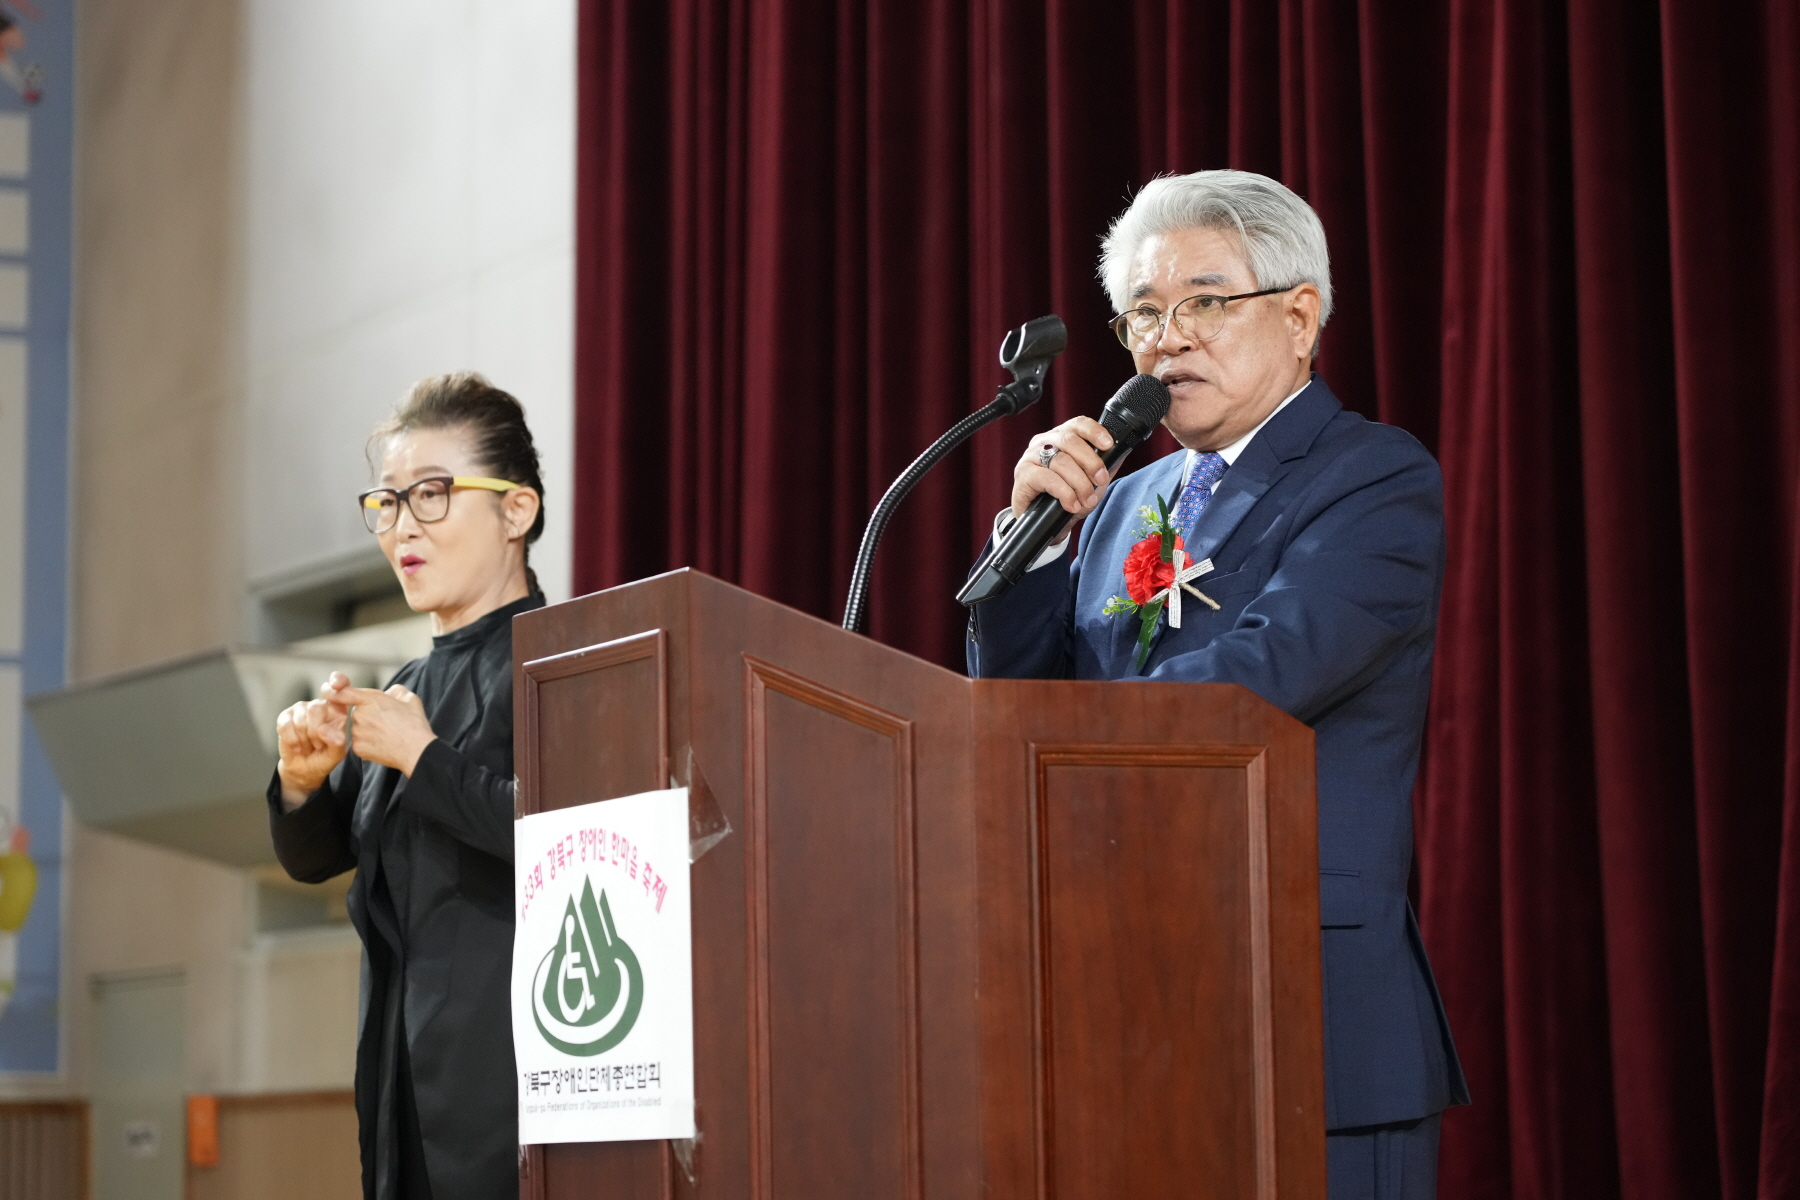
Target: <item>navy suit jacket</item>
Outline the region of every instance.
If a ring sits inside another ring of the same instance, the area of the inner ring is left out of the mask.
[[[1328,1129],[1417,1119],[1469,1098],[1406,891],[1412,852],[1411,800],[1426,710],[1444,556],[1442,481],[1436,461],[1410,434],[1348,413],[1316,374],[1309,385],[1259,431],[1222,478],[1186,549],[1216,566],[1195,584],[1222,607],[1216,612],[1187,596],[1179,631],[1164,618],[1141,676],[1156,681],[1239,683],[1313,728],[1316,748]],[[1139,536],[1140,507],[1176,497],[1185,457],[1178,452],[1114,482],[1083,528],[1076,557],[1029,572],[1012,590],[973,609],[968,650],[969,673],[976,677],[1134,679],[1138,618],[1102,614],[1108,598],[1125,591],[1121,564]]]

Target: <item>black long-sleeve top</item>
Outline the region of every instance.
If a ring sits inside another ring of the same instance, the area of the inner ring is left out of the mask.
[[[318,882],[355,868],[347,905],[364,945],[356,1082],[365,1194],[373,1200],[406,1200],[426,1193],[438,1200],[486,1200],[517,1195],[516,1083],[508,998],[513,930],[512,829],[514,813],[511,620],[545,602],[533,594],[434,640],[432,653],[403,667],[392,680],[419,695],[436,737],[421,755],[411,777],[349,754],[302,806],[285,813],[277,777],[269,788],[271,832],[279,861],[296,880]],[[418,1176],[422,1164],[429,1176],[429,1193]]]

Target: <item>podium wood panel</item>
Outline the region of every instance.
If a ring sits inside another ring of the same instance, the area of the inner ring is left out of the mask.
[[[750,969],[752,1182],[764,1196],[840,1194],[899,1200],[919,1195],[918,1091],[912,723],[764,662],[748,659],[750,786],[744,836],[750,855],[747,897]],[[847,1112],[867,1136],[844,1137]],[[850,787],[858,792],[859,804],[842,802]]]
[[[524,615],[515,624],[521,813],[688,783],[698,820],[727,821],[732,832],[692,866],[698,1127],[694,1180],[664,1142],[531,1147],[522,1186],[533,1197],[940,1198],[1050,1200],[1201,1194],[1250,1200],[1323,1200],[1324,1186],[1316,841],[1310,732],[1237,687],[970,680],[685,570]]]
[[[1042,1069],[1055,1192],[1104,1196],[1108,1181],[1130,1176],[1133,1163],[1162,1157],[1175,1178],[1214,1180],[1222,1195],[1253,1196],[1273,1165],[1273,1124],[1263,1102],[1270,1098],[1267,895],[1234,876],[1193,872],[1194,845],[1239,845],[1252,869],[1267,863],[1261,789],[1251,778],[1261,747],[1168,753],[1167,747],[1039,747],[1034,747],[1037,770],[1033,811],[1039,863],[1040,1008],[1046,1015]],[[1208,1105],[1209,1093],[1232,1090],[1251,1103]]]

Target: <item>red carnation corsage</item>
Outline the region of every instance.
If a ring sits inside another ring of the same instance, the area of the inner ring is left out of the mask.
[[[1171,525],[1169,501],[1158,496],[1156,511],[1147,506],[1140,507],[1143,537],[1128,551],[1123,568],[1126,595],[1111,597],[1102,613],[1113,616],[1135,613],[1141,619],[1135,669],[1141,672],[1147,660],[1154,633],[1166,607],[1170,608],[1172,626],[1180,627],[1180,593],[1185,590],[1217,611],[1218,604],[1191,585],[1191,580],[1212,570],[1211,560],[1191,565],[1186,561],[1184,542]]]

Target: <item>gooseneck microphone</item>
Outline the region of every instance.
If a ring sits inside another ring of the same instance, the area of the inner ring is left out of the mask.
[[[1013,381],[1000,387],[993,402],[962,419],[910,464],[888,489],[868,519],[853,571],[842,625],[848,631],[861,632],[868,596],[868,588],[876,550],[886,527],[901,501],[928,471],[982,427],[1002,417],[1015,414],[1040,399],[1045,375],[1053,359],[1067,347],[1067,329],[1059,317],[1052,314],[1029,321],[1004,337],[999,354],[999,364],[1013,375]]]
[[[1012,523],[979,572],[958,592],[957,599],[968,608],[1001,594],[1016,583],[1042,551],[1075,519],[1050,493],[1040,493],[1031,503],[1024,514]],[[1126,382],[1106,404],[1099,422],[1113,437],[1113,447],[1100,455],[1111,473],[1135,447],[1148,438],[1169,411],[1170,397],[1166,385],[1151,376],[1139,374]]]

